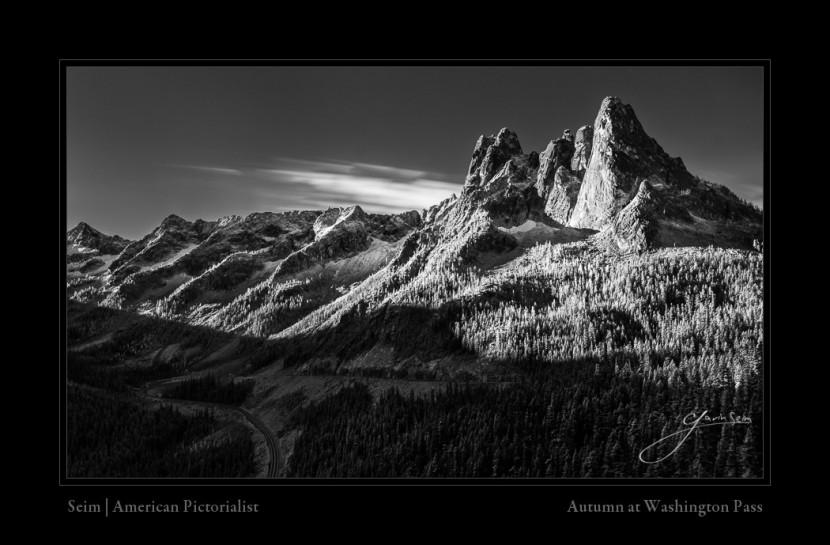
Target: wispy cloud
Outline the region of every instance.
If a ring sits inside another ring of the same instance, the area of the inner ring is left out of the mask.
[[[180,167],[216,174],[239,176],[248,183],[243,185],[234,182],[233,191],[251,191],[259,202],[264,201],[280,208],[322,208],[358,204],[370,211],[389,212],[427,208],[461,190],[461,183],[450,181],[451,177],[444,174],[386,165],[329,160],[321,161],[280,157],[267,167],[225,167],[194,165],[174,165]]]
[[[385,210],[399,210],[428,207],[439,202],[460,189],[458,185],[436,180],[417,178],[404,182],[399,179],[392,179],[350,174],[274,169],[262,171],[272,177],[275,182],[282,183],[300,184],[320,197],[326,196],[335,201],[347,201]]]
[[[169,166],[194,170],[217,174],[240,176],[244,174],[242,170],[231,168],[197,165],[181,165],[175,164]]]
[[[448,178],[445,174],[378,164],[329,160],[324,161],[296,159],[287,157],[277,157],[274,162],[284,168],[291,170],[301,170],[313,172],[349,174],[357,176],[363,176],[381,178],[393,182],[400,182],[407,183],[413,180],[428,178],[436,178],[444,180]]]
[[[386,166],[366,163],[354,163],[352,167],[369,172],[375,172],[388,175],[399,178],[421,178],[430,175],[427,172]]]

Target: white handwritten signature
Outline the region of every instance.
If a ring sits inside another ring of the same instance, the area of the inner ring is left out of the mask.
[[[695,430],[712,426],[751,424],[752,422],[751,418],[744,416],[737,416],[731,411],[728,416],[721,415],[713,417],[708,415],[708,410],[702,412],[699,416],[694,412],[690,413],[682,419],[682,425],[686,426],[675,432],[659,439],[641,450],[638,456],[640,461],[647,464],[653,464],[658,463],[668,458],[678,451],[683,444]],[[660,458],[653,460],[647,460],[644,456],[646,452],[659,446],[678,436],[681,436],[672,450]]]

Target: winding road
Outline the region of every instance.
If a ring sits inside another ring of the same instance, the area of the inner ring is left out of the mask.
[[[138,392],[145,397],[156,401],[175,404],[175,403],[199,406],[209,408],[227,411],[233,411],[240,415],[261,434],[262,434],[269,452],[269,460],[266,478],[272,479],[277,478],[282,464],[277,441],[271,432],[261,419],[248,410],[238,406],[210,402],[173,398],[169,398],[152,395],[148,391],[151,384],[155,385],[167,381],[171,379],[163,379],[160,381],[153,381],[146,384],[144,388],[133,388],[133,390]]]
[[[259,430],[266,440],[269,452],[269,462],[267,478],[277,478],[281,464],[277,442],[270,431],[259,418],[249,411],[241,407],[234,407],[235,410],[241,414],[255,427]]]

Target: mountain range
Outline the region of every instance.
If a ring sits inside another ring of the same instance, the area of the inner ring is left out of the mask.
[[[321,211],[267,212],[190,222],[173,214],[138,242],[105,235],[82,222],[67,233],[68,284],[71,298],[115,308],[135,310],[230,332],[264,336],[309,329],[308,313],[341,299],[329,312],[366,291],[393,302],[431,271],[459,263],[489,271],[518,259],[536,243],[568,244],[616,255],[664,247],[715,247],[751,249],[753,242],[762,239],[762,213],[726,188],[690,175],[680,158],[671,158],[644,130],[630,106],[611,96],[603,101],[593,126],[587,125],[551,141],[544,151],[524,153],[517,135],[506,128],[477,140],[461,194],[424,210],[393,215],[367,214],[358,206]],[[401,278],[401,286],[377,294],[383,276]]]
[[[129,327],[123,317],[93,328],[93,308],[217,333],[219,343],[141,338],[136,347],[118,351],[119,357],[146,365],[175,362],[178,375],[212,370],[255,381],[249,405],[266,419],[279,420],[279,400],[293,392],[285,372],[322,376],[373,376],[412,380],[464,380],[512,382],[530,366],[587,362],[599,372],[687,373],[702,384],[743,384],[757,374],[761,350],[761,274],[762,212],[725,187],[691,175],[680,158],[671,157],[645,131],[631,107],[614,96],[603,100],[593,124],[566,130],[542,151],[524,151],[516,134],[508,128],[477,138],[461,192],[425,210],[373,215],[356,206],[318,211],[266,212],[190,222],[174,214],[137,242],[106,235],[82,222],[66,234],[67,291],[74,320],[85,324],[70,336],[80,350],[115,342]]]

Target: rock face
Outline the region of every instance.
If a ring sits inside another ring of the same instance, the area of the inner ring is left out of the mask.
[[[571,134],[570,130],[566,130],[562,137],[558,139],[550,141],[548,145],[541,155],[539,169],[536,182],[537,191],[543,199],[547,198],[551,190],[555,175],[560,167],[570,168],[572,158],[575,149],[573,136]]]
[[[522,149],[517,136],[514,132],[505,127],[500,130],[496,136],[480,136],[476,144],[469,167],[464,187],[486,184],[505,164],[511,157],[522,154]]]
[[[478,185],[481,180],[480,170],[485,156],[495,140],[494,136],[490,136],[480,135],[474,147],[465,182],[465,187],[470,186]]]
[[[594,125],[592,148],[587,169],[584,176],[581,191],[570,221],[571,226],[583,228],[600,229],[608,225],[613,217],[634,197],[641,181],[649,179],[654,186],[663,185],[680,190],[688,188],[694,184],[694,179],[686,170],[681,159],[669,157],[654,139],[647,135],[630,106],[623,104],[618,97],[606,97],[602,103]]]
[[[581,179],[587,169],[591,156],[593,137],[593,127],[588,125],[579,128],[576,135],[574,152],[571,163],[571,170]]]
[[[396,241],[414,229],[420,227],[422,222],[420,214],[414,210],[392,215],[384,214],[367,214],[359,205],[343,208],[332,208],[325,211],[315,220],[313,228],[317,241],[333,229],[349,230],[353,227],[366,232],[369,235],[384,241]]]
[[[546,161],[536,152],[523,154],[518,138],[511,130],[504,128],[494,137],[478,168],[468,180],[456,209],[485,211],[487,216],[493,225],[484,237],[474,245],[477,249],[510,246],[503,241],[504,236],[494,226],[508,227],[518,225],[529,219],[537,221],[549,222],[548,218],[544,217],[544,198],[540,196],[534,183],[541,168],[540,163]],[[425,223],[435,223],[441,212],[434,207],[427,212]],[[488,141],[482,136],[474,149],[472,166],[476,166],[476,158],[481,152],[480,143]],[[567,149],[567,139],[557,140],[561,149]],[[456,201],[441,204],[445,209]],[[555,159],[547,162],[553,164]]]
[[[642,181],[635,196],[613,220],[610,226],[601,235],[606,245],[624,252],[642,251],[649,247],[657,232],[656,214],[662,204],[648,181]]]
[[[368,216],[358,205],[346,208],[335,208],[327,210],[314,223],[315,241],[293,255],[306,257],[312,260],[317,260],[331,258],[362,250],[368,247],[370,234],[368,226]],[[300,266],[308,266],[305,262]]]
[[[573,226],[601,230],[597,240],[611,249],[619,251],[641,251],[656,246],[702,246],[713,245],[725,247],[750,248],[753,240],[762,238],[762,215],[760,211],[740,199],[725,187],[701,180],[688,172],[681,159],[669,157],[654,139],[647,135],[630,107],[613,96],[603,100],[594,128],[593,145],[589,163],[569,224]]]
[[[548,193],[544,211],[546,215],[561,225],[567,225],[578,196],[581,184],[580,179],[565,166],[560,166],[556,172]]]
[[[319,240],[336,226],[343,228],[356,224],[362,227],[367,219],[365,212],[358,206],[344,208],[331,208],[320,214],[314,222],[313,227],[315,235],[315,240]]]

